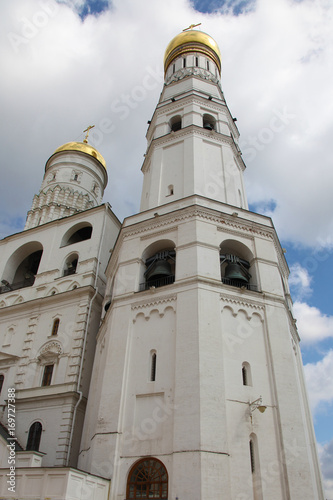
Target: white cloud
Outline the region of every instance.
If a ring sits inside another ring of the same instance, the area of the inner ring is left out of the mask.
[[[319,309],[304,302],[300,302],[296,301],[293,307],[294,315],[297,320],[297,327],[302,343],[309,344],[317,342],[329,338],[333,338],[333,316],[329,316],[321,313]]]
[[[312,291],[311,286],[311,282],[312,278],[309,274],[307,270],[298,263],[294,263],[290,268],[289,284],[298,300],[299,300],[307,296],[311,295]]]
[[[321,360],[315,363],[309,363],[304,366],[305,376],[310,404],[313,412],[319,411],[324,405],[331,404],[333,403],[333,350],[330,350]]]

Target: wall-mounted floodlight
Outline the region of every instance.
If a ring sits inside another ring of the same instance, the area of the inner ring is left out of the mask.
[[[249,403],[250,408],[251,412],[251,414],[254,410],[258,409],[260,412],[260,413],[264,413],[267,407],[268,406],[266,406],[262,404],[262,396],[260,396],[260,397],[251,403]]]

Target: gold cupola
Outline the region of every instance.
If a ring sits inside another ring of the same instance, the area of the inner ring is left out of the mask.
[[[164,69],[165,73],[172,62],[181,55],[185,55],[191,52],[200,53],[212,59],[218,68],[219,72],[221,72],[221,56],[219,48],[215,40],[209,35],[200,31],[191,29],[189,30],[185,30],[173,38],[167,46],[164,57]]]
[[[64,151],[76,151],[81,152],[93,157],[94,158],[99,161],[102,166],[106,169],[106,164],[105,160],[101,154],[92,146],[86,142],[69,142],[65,144],[56,149],[52,156],[57,153]]]

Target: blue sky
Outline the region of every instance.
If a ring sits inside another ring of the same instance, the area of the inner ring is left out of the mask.
[[[109,184],[103,199],[110,202],[119,219],[138,211],[142,179],[140,170],[145,150],[145,131],[159,96],[163,82],[163,53],[170,39],[192,23],[197,23],[218,42],[222,55],[222,87],[241,134],[240,143],[246,165],[245,181],[251,210],[272,216],[291,271],[290,283],[299,332],[312,411],[329,500],[333,500],[333,472],[329,465],[333,460],[333,315],[331,284],[333,265],[333,230],[332,209],[333,173],[331,155],[333,128],[332,82],[333,78],[333,4],[326,0],[259,0],[255,1],[141,0],[86,1],[82,0],[16,0],[0,6],[1,42],[0,50],[4,77],[0,80],[2,158],[0,194],[0,238],[21,230],[34,193],[38,192],[46,160],[60,144],[73,140],[83,140],[82,132],[90,123],[96,126],[92,141],[107,160]],[[272,124],[280,119],[280,130],[272,132]],[[124,139],[132,147],[124,149]],[[113,126],[104,127],[107,119]],[[118,113],[120,103],[125,112]],[[148,75],[150,86],[145,87]]]

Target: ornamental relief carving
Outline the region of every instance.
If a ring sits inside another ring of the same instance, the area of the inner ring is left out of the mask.
[[[51,358],[54,359],[58,358],[62,353],[63,355],[63,349],[61,344],[57,341],[50,341],[44,345],[40,350],[38,355],[37,358],[39,361],[47,360]]]
[[[205,80],[211,81],[217,85],[221,88],[221,84],[218,78],[216,77],[210,72],[202,68],[196,67],[191,67],[187,68],[181,68],[176,72],[166,79],[166,86],[173,82],[181,80],[189,76],[196,76]]]

